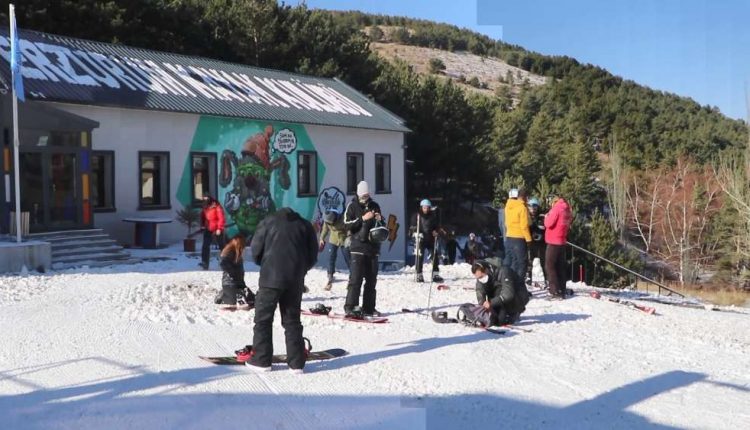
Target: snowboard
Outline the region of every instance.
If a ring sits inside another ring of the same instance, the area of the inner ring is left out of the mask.
[[[332,319],[338,319],[355,322],[365,323],[380,324],[388,322],[388,318],[384,317],[366,316],[362,316],[361,318],[349,317],[344,314],[331,312],[332,313],[324,314],[316,313],[309,311],[303,310],[301,315],[316,316],[326,316]]]
[[[605,296],[597,291],[593,291],[589,293],[591,297],[596,299],[603,300],[616,303],[630,307],[630,308],[638,310],[651,315],[655,314],[655,308],[647,306],[639,305],[635,303],[625,300],[618,298]]]
[[[310,352],[307,356],[306,361],[315,361],[326,360],[346,356],[348,352],[339,348],[334,348],[321,351]],[[199,356],[200,359],[219,365],[244,365],[245,361],[238,361],[236,356]],[[287,356],[284,354],[273,355],[272,363],[286,363]]]
[[[235,305],[237,306],[229,305],[223,305],[218,309],[221,311],[229,312],[244,311],[249,311],[255,308],[253,307],[255,306],[241,305]]]

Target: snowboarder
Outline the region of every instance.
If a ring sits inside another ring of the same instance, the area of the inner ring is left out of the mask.
[[[437,224],[438,222],[434,212],[432,203],[427,199],[423,199],[420,203],[420,210],[412,219],[412,229],[419,245],[416,255],[416,264],[417,282],[424,282],[424,278],[422,272],[426,249],[431,251],[432,271],[431,275],[433,282],[441,282],[444,280],[439,275],[438,262],[439,264],[438,250],[436,246],[440,230]],[[419,225],[419,231],[416,230]]]
[[[521,313],[525,312],[525,307],[529,300],[529,295],[522,281],[518,278],[513,270],[506,266],[498,259],[489,259],[487,260],[478,260],[472,264],[471,271],[477,281],[475,288],[478,304],[491,312],[490,325],[502,325],[516,323]]]
[[[475,260],[484,258],[486,254],[484,246],[477,236],[473,232],[469,234],[468,239],[464,246],[462,254],[465,261],[469,264],[473,264]]]
[[[202,260],[200,265],[204,270],[208,270],[209,266],[210,252],[211,244],[216,243],[221,250],[224,244],[224,237],[225,221],[224,210],[217,200],[211,196],[207,195],[203,197],[203,208],[201,212],[201,226],[203,230],[202,252],[201,254]]]
[[[380,314],[376,309],[376,288],[378,269],[378,260],[381,242],[386,238],[372,236],[371,231],[376,229],[383,231],[377,224],[382,223],[382,217],[379,205],[370,198],[368,182],[362,181],[357,184],[356,196],[346,207],[344,219],[345,225],[350,235],[350,274],[347,294],[344,311],[347,316],[356,317],[360,314],[367,316],[379,316]],[[360,309],[359,302],[363,279],[364,281],[364,290],[362,294],[362,305]]]
[[[270,371],[273,354],[272,326],[275,310],[279,307],[282,325],[285,330],[287,363],[294,373],[302,373],[305,362],[305,347],[302,334],[303,328],[300,320],[301,304],[305,274],[316,264],[318,251],[316,233],[310,222],[306,220],[290,208],[283,208],[273,214],[269,215],[260,222],[251,243],[251,251],[254,262],[260,266],[259,288],[255,298],[255,312],[252,357],[246,362],[247,366],[259,371]]]
[[[572,213],[569,204],[557,193],[552,200],[551,209],[544,219],[546,248],[545,259],[545,266],[546,274],[549,284],[549,290],[551,298],[556,299],[564,299],[566,288],[566,277],[565,248],[567,241],[567,237],[572,221]]]
[[[220,253],[220,266],[223,270],[222,279],[222,291],[216,298],[215,303],[233,306],[240,305],[254,306],[255,296],[247,286],[244,280],[244,268],[243,259],[246,243],[244,235],[238,234],[230,240]]]
[[[528,262],[527,261],[527,244],[531,242],[531,236],[529,226],[529,215],[526,206],[526,192],[523,190],[511,189],[509,193],[509,198],[505,207],[505,217],[506,229],[504,265],[510,267],[523,282],[526,276]]]
[[[532,197],[528,203],[528,208],[530,219],[531,242],[529,246],[529,254],[530,260],[533,264],[534,259],[539,259],[543,268],[544,266],[545,256],[544,258],[545,248],[544,233],[545,229],[544,224],[544,215],[540,213],[540,205],[539,201],[536,197]]]
[[[347,267],[350,269],[350,258],[349,249],[345,248],[345,243],[347,234],[341,210],[337,208],[327,210],[323,218],[324,222],[321,230],[319,242],[319,248],[321,252],[326,248],[326,238],[328,242],[327,250],[329,255],[328,264],[328,282],[324,289],[329,291],[333,284],[337,257],[340,249]]]
[[[455,264],[456,260],[457,252],[461,252],[458,242],[456,238],[455,230],[451,230],[446,232],[445,236],[446,238],[445,243],[445,247],[447,255],[447,263],[451,265]]]

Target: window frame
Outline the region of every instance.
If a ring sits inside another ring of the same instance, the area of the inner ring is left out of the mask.
[[[359,182],[364,180],[365,176],[365,157],[363,152],[347,152],[345,162],[345,168],[347,184],[347,188],[346,195],[356,195],[356,189]],[[355,177],[355,182],[350,190],[349,175],[349,157],[360,157],[361,161],[361,169],[362,167],[361,177],[357,180]]]
[[[297,197],[317,197],[318,183],[317,167],[318,155],[316,151],[301,151],[297,151]],[[300,171],[302,167],[300,161],[304,156],[312,156],[312,164],[310,167],[310,175],[314,180],[311,186],[311,190],[305,194],[301,191],[299,186],[300,182]]]
[[[375,194],[392,194],[392,165],[391,160],[392,158],[390,153],[376,153],[375,156],[374,166],[375,172]],[[380,173],[378,169],[378,158],[386,158],[388,161],[388,169],[387,173],[388,183],[386,188],[382,189],[378,189],[378,176]]]
[[[91,205],[91,208],[94,213],[101,213],[116,212],[116,186],[115,182],[116,178],[115,150],[91,150],[91,158],[101,156],[110,157],[111,161],[111,173],[108,175],[111,186],[111,206],[98,208]],[[94,169],[90,168],[89,175],[90,187],[93,188],[93,178],[92,173]]]
[[[138,207],[137,211],[160,210],[167,210],[171,209],[171,201],[170,182],[171,178],[170,167],[171,161],[170,159],[170,151],[138,151]],[[162,178],[166,178],[166,184],[162,184],[165,199],[167,203],[155,204],[143,204],[143,184],[140,182],[143,176],[142,161],[142,157],[148,157],[150,156],[164,157],[164,162],[159,164],[161,169],[162,165],[166,170],[165,174]]]
[[[213,197],[218,200],[218,173],[217,154],[213,152],[189,152],[190,170],[190,189],[191,203],[194,208],[200,208],[203,206],[203,202],[195,199],[194,166],[193,157],[208,157],[209,165],[207,166],[208,174],[208,193]]]

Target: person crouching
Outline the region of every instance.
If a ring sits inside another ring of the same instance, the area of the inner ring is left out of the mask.
[[[232,238],[222,250],[220,254],[220,266],[223,272],[222,277],[222,291],[215,301],[218,304],[222,304],[229,305],[233,307],[237,305],[246,305],[253,308],[255,296],[246,285],[244,279],[244,270],[243,257],[246,244],[245,238],[241,233]]]
[[[491,312],[490,325],[500,325],[511,324],[517,321],[521,313],[525,311],[525,306],[528,302],[529,296],[524,284],[510,268],[497,260],[494,264],[486,260],[477,260],[472,264],[471,271],[477,281],[475,287],[478,304]]]

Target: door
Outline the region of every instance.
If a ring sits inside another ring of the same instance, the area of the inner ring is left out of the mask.
[[[70,228],[75,227],[81,222],[79,217],[81,202],[77,190],[78,175],[77,162],[77,153],[73,152],[64,153],[53,152],[47,154],[46,166],[49,173],[47,182],[49,199],[49,221],[48,225],[49,229]]]
[[[22,211],[29,212],[29,228],[31,232],[50,231],[82,227],[82,200],[80,195],[79,170],[79,151],[55,151],[38,151],[21,153],[19,158],[20,166],[21,204]]]

